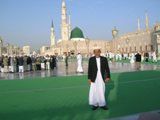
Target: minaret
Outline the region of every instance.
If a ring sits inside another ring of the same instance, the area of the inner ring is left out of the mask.
[[[71,28],[71,21],[70,16],[69,14],[69,18],[68,22],[69,20],[68,27],[68,32],[69,34],[68,33],[69,38],[70,38],[72,26]]]
[[[62,19],[61,32],[61,39],[64,40],[69,40],[69,37],[68,34],[69,36],[68,31],[68,27],[67,18],[66,7],[65,0],[62,0]]]
[[[53,21],[52,19],[51,28],[51,33],[50,37],[51,43],[51,47],[55,45],[55,39],[54,28]]]
[[[146,31],[149,31],[149,25],[147,24],[149,24],[148,20],[148,16],[146,12],[146,14],[145,17],[146,15],[145,21]]]
[[[138,18],[138,32],[140,32],[140,18]]]

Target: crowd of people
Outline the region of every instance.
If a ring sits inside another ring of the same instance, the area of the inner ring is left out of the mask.
[[[0,72],[8,73],[9,71],[10,73],[19,72],[33,71],[42,70],[46,70],[55,69],[53,68],[57,67],[57,60],[56,56],[53,55],[49,56],[50,55],[42,56],[33,56],[35,55],[30,56],[24,55],[26,56],[9,56],[5,55],[7,56],[1,56],[0,59]]]
[[[53,69],[58,66],[57,65],[58,57],[54,55],[39,56],[35,55],[27,56],[28,55],[20,56],[9,56],[5,55],[0,57],[0,72],[8,73],[8,72],[12,73],[19,72],[33,71],[42,70],[48,70]],[[138,52],[136,53],[116,54],[109,52],[105,53],[107,54],[101,55],[107,57],[110,62],[114,61],[115,60],[126,60],[126,59],[130,60],[130,63],[141,62],[146,61],[144,62],[148,62],[150,60],[153,62],[157,62],[157,58],[155,50],[151,52],[142,53]],[[78,52],[77,56],[75,56],[76,61],[77,59],[77,72],[83,73],[83,69],[82,64],[83,58],[80,52]],[[68,69],[68,62],[70,58],[71,55],[66,53],[62,58],[65,63],[65,64]],[[89,56],[92,57],[92,56],[93,55]]]
[[[125,60],[129,59],[130,61],[130,63],[132,63],[136,62],[136,54],[140,54],[141,60],[141,62],[149,62],[149,60],[153,62],[157,62],[157,58],[158,58],[155,51],[151,51],[153,52],[142,52],[132,53],[118,54],[120,53],[116,54],[109,52],[107,52],[106,55],[109,60],[114,60],[112,59],[119,60]]]

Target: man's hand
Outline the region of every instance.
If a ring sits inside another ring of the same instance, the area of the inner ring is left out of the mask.
[[[91,85],[91,80],[88,80],[89,85]]]
[[[106,84],[110,79],[111,78],[106,78],[105,80]]]

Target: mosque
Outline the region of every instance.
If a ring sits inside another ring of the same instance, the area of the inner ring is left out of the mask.
[[[145,16],[145,29],[141,29],[140,26],[140,19],[138,19],[137,24],[138,22],[137,31],[129,33],[127,33],[123,35],[119,35],[119,31],[115,26],[113,30],[112,31],[113,40],[92,40],[84,36],[83,32],[79,27],[75,27],[75,28],[71,30],[71,22],[70,17],[67,16],[67,12],[65,0],[62,0],[62,4],[61,23],[61,39],[56,42],[54,27],[53,21],[52,20],[50,39],[51,43],[50,47],[41,46],[40,53],[42,55],[54,55],[52,54],[62,55],[65,53],[77,54],[79,51],[83,54],[89,55],[89,54],[93,53],[93,49],[96,45],[97,46],[101,47],[101,51],[105,54],[107,52],[116,53],[114,54],[121,53],[135,53],[139,51],[140,52],[147,52],[156,51],[157,55],[160,55],[160,24],[156,23],[152,28],[149,28],[149,21],[147,13]]]

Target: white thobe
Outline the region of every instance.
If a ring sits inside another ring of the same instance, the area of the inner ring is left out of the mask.
[[[152,54],[153,58],[153,62],[157,62],[156,53],[154,51]]]
[[[77,72],[83,72],[82,63],[82,57],[79,53],[79,55],[77,55]]]
[[[19,66],[19,73],[23,73],[24,71],[24,66],[22,65],[23,66]]]
[[[45,69],[45,63],[41,63],[41,69]]]
[[[134,63],[134,54],[132,54],[130,61],[130,63]]]
[[[46,69],[49,70],[50,70],[50,58],[48,57],[45,59],[47,60],[46,65]]]
[[[14,72],[14,61],[12,57],[10,60],[9,72]]]
[[[105,84],[102,77],[100,69],[100,58],[96,58],[97,66],[98,69],[96,79],[94,83],[92,82],[91,81],[89,96],[89,105],[96,106],[97,106],[101,107],[106,105],[105,96]]]

